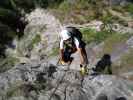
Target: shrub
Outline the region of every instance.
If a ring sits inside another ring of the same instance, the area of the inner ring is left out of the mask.
[[[123,55],[121,58],[121,63],[122,61],[121,65],[126,67],[127,69],[127,67],[133,70],[132,66],[133,64],[133,56],[132,52],[133,54],[133,49],[131,49],[128,53]]]
[[[129,13],[133,14],[133,4],[131,3],[129,4],[125,7],[126,11],[131,12]]]
[[[87,43],[94,42],[99,43],[103,41],[109,36],[113,33],[106,31],[101,31],[97,32],[96,30],[87,28],[83,28],[84,29],[81,29],[82,34],[83,32],[83,38],[86,42]]]
[[[112,53],[114,49],[114,48],[118,46],[118,44],[122,44],[125,43],[125,42],[128,38],[129,37],[128,34],[127,34],[113,33],[111,36],[104,41],[105,42],[104,49],[103,53]]]
[[[53,48],[52,52],[48,55],[50,56],[56,56],[58,53],[59,49],[60,48],[56,47],[54,48]]]
[[[33,49],[34,45],[35,44],[39,43],[41,40],[41,38],[39,34],[37,34],[32,40],[29,45],[29,48]]]
[[[10,69],[18,62],[19,62],[19,59],[18,59],[14,57],[8,57],[4,59],[0,59],[0,63],[1,61],[0,66],[0,73],[2,73]]]

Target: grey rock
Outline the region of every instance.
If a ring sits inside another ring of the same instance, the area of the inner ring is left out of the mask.
[[[21,64],[16,65],[15,67],[7,72],[0,74],[0,90],[3,90],[3,95],[9,89],[10,89],[12,85],[19,81],[26,84],[24,85],[27,92],[27,94],[28,98],[26,100],[49,100],[51,97],[51,100],[82,100],[107,100],[114,100],[119,97],[124,97],[128,100],[129,97],[132,97],[132,94],[133,90],[129,89],[131,88],[128,88],[133,86],[133,82],[122,79],[115,76],[104,75],[90,76],[85,76],[83,81],[78,71],[76,70],[67,70],[69,71],[59,70],[57,68],[57,71],[53,73],[53,77],[48,77],[48,72],[47,74],[48,68],[52,65],[50,64],[43,63],[43,66],[41,66],[42,64],[42,62],[35,63],[31,62],[23,65]],[[7,100],[17,100],[15,99],[25,100],[25,96],[24,97],[19,96],[17,97],[12,97]],[[37,79],[38,75],[42,75],[40,79],[45,81],[38,81]],[[45,74],[42,73],[45,72]],[[31,87],[31,88],[29,87],[30,85]],[[34,66],[36,65],[37,67]],[[39,70],[42,69],[44,70]],[[22,90],[23,92],[23,87]],[[2,96],[2,93],[0,93],[1,94]],[[27,90],[26,88],[27,86]]]
[[[130,38],[127,42],[128,46],[132,48],[133,48],[133,36],[131,37]]]
[[[130,1],[126,0],[104,0],[104,3],[110,5],[110,6],[115,5],[125,5]]]

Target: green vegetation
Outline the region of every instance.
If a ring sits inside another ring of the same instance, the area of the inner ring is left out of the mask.
[[[0,60],[1,64],[0,62],[0,73],[3,72],[4,72],[10,69],[18,62],[20,61],[16,58],[14,57],[8,57],[4,59],[2,59]]]
[[[104,41],[105,42],[104,47],[104,49],[103,53],[109,53],[109,54],[113,52],[114,48],[120,45],[124,44],[129,37],[129,35],[127,34],[123,34],[125,35],[118,33],[113,33],[111,36]]]
[[[124,6],[119,6],[121,5],[117,6],[113,6],[112,9],[113,10],[114,10],[118,12],[123,13],[125,12]]]
[[[32,40],[31,45],[32,43],[32,45],[37,43],[41,41],[41,38],[39,34],[37,34]]]
[[[50,57],[58,55],[59,49],[60,48],[57,47],[53,48],[52,52],[49,54]]]
[[[132,64],[133,65],[133,55],[132,55],[133,49],[131,49],[128,53],[124,53],[124,54],[122,54],[121,58],[119,59],[120,60],[113,64],[112,66],[113,72],[114,74],[120,74],[124,72],[126,73],[126,72],[129,72],[133,70]],[[119,62],[119,63],[118,62]],[[118,63],[118,64],[117,64]],[[132,78],[131,78],[132,79]]]
[[[104,11],[107,12],[98,18],[102,21],[103,21],[104,25],[105,24],[116,22],[119,22],[120,19],[119,18],[114,16],[110,13],[109,12],[108,10]]]
[[[30,84],[24,84],[23,82],[17,82],[13,84],[11,87],[7,89],[5,97],[6,99],[12,98],[11,97],[15,97],[15,96],[23,96],[27,98],[29,96],[30,92],[32,90],[32,91],[38,92],[36,90],[35,86]],[[32,89],[30,90],[30,89]]]
[[[59,9],[63,11],[65,13],[70,11],[71,9],[70,10],[71,6],[67,1],[65,1],[59,5]]]
[[[86,42],[87,43],[94,42],[99,43],[103,41],[113,33],[106,31],[101,31],[97,32],[96,30],[87,28],[83,28],[84,29],[81,29],[82,34],[83,32],[83,38]]]
[[[19,19],[23,16],[24,16],[25,12],[30,12],[37,7],[49,8],[47,9],[53,12],[57,18],[59,18],[62,23],[69,23],[67,22],[81,24],[88,23],[93,20],[95,19],[103,21],[106,24],[115,22],[124,23],[124,22],[117,17],[115,17],[109,12],[109,8],[117,12],[120,12],[120,16],[122,13],[122,15],[128,12],[132,15],[133,13],[133,4],[129,3],[128,5],[122,6],[109,6],[103,3],[103,0],[72,0],[74,1],[68,0],[1,0],[0,3],[0,33],[4,33],[0,35],[1,38],[0,43],[0,58],[5,56],[5,51],[6,47],[11,43],[14,38],[19,37],[19,38],[23,36],[23,32],[25,25],[26,24]],[[113,47],[120,43],[121,44],[125,42],[127,38],[127,36],[118,34],[116,33],[108,32],[107,30],[103,30],[99,32],[96,32],[95,30],[87,28],[82,28],[81,31],[83,34],[83,38],[86,42],[87,43],[94,42],[99,43],[105,40],[105,45],[103,54],[104,53],[110,53],[113,51]],[[7,58],[5,57],[5,60],[1,60],[0,68],[1,66],[0,72],[5,71],[9,69],[9,67],[13,66],[17,61],[16,57],[12,59],[8,57]],[[36,35],[30,42],[27,48],[34,48],[34,45],[41,41],[40,35]],[[58,48],[53,48],[53,52],[49,55],[57,55],[58,53]],[[15,31],[19,29],[19,32]],[[21,46],[19,51],[21,51]],[[22,12],[24,13],[22,15],[21,11]]]
[[[30,48],[33,49],[34,45],[40,42],[41,40],[41,38],[39,34],[37,34],[32,40],[29,45]]]
[[[128,5],[123,8],[127,10],[126,11],[131,13],[133,16],[133,3],[129,3]]]
[[[121,58],[121,64],[124,68],[125,65],[127,67],[125,68],[126,70],[128,66],[128,70],[133,70],[133,66],[132,68],[133,64],[133,56],[132,52],[133,54],[133,49],[132,49],[126,54],[124,54]]]
[[[129,72],[127,71],[133,70],[132,66],[133,64],[133,58],[132,54],[133,50],[129,50],[131,51],[128,53],[126,53],[122,52],[121,47],[123,47],[124,46],[126,42],[129,38],[131,35],[127,33],[128,34],[115,33],[115,32],[110,34],[104,39],[103,40],[104,44],[101,52],[100,52],[96,54],[97,58],[101,57],[105,54],[112,54],[114,52],[118,52],[119,54],[119,51],[121,56],[120,59],[114,62],[113,62],[112,66],[112,70],[113,74],[118,74],[124,72]],[[86,39],[88,39],[92,38],[93,41],[95,39],[91,37],[94,37],[94,35],[91,36]],[[127,48],[122,48],[125,49]],[[122,53],[124,54],[121,54]]]
[[[23,92],[21,89],[22,89],[22,83],[18,82],[17,82],[12,85],[14,86],[12,86],[8,89],[7,89],[5,98],[7,98],[7,99],[16,95],[17,96],[19,96],[21,94],[22,96]]]
[[[50,9],[54,11],[52,12],[57,12],[55,13],[55,17],[56,15],[60,20],[61,22],[65,22],[65,21],[69,22],[78,23],[84,23],[89,21],[94,17],[91,17],[95,15],[95,12],[93,12],[91,5],[90,6],[87,0],[79,0],[75,2],[66,1],[62,1],[64,2],[60,3],[59,7],[56,7],[56,11],[54,9]],[[70,20],[67,20],[68,19]]]
[[[106,23],[114,22],[119,21],[118,18],[112,16],[108,11],[108,9],[114,9],[118,11],[118,12],[122,12],[122,13],[126,11],[132,13],[133,11],[133,4],[131,3],[130,3],[126,6],[113,6],[109,7],[108,4],[107,6],[103,0],[72,0],[74,1],[68,0],[20,0],[4,0],[0,1],[0,23],[2,23],[4,25],[8,26],[15,35],[14,36],[10,38],[6,38],[6,40],[11,40],[8,42],[11,42],[15,36],[19,37],[19,38],[23,36],[23,30],[25,26],[26,23],[20,20],[21,17],[25,15],[25,12],[29,13],[30,12],[37,7],[47,8],[49,10],[53,11],[54,15],[59,18],[61,22],[65,22],[76,23],[81,24],[90,22],[92,20],[96,19],[101,20]],[[0,44],[3,46],[0,50],[2,49],[2,53],[4,53],[5,44],[6,46],[7,44],[8,43],[3,44],[0,40]],[[1,33],[6,33],[4,32],[0,30]],[[16,32],[16,30],[19,30],[19,32]],[[5,39],[2,40],[5,42],[7,42],[3,40]],[[121,20],[120,22],[122,22]],[[22,12],[24,13],[21,13]],[[10,32],[9,33],[10,35]]]
[[[102,18],[101,16],[101,20],[105,23],[108,23],[112,21],[113,17],[109,12],[108,14],[105,14]]]
[[[51,9],[49,10],[52,10],[54,12],[55,16],[59,18],[61,22],[69,22],[81,24],[86,23],[92,20],[96,19],[101,20],[106,23],[118,22],[118,23],[123,21],[118,17],[115,16],[110,13],[109,12],[110,8],[111,9],[122,14],[125,14],[123,13],[128,12],[132,14],[133,12],[133,4],[131,3],[130,2],[127,6],[126,3],[124,6],[116,5],[116,6],[114,5],[110,6],[102,2],[105,2],[102,0],[76,0],[75,2],[67,0],[63,0],[65,1],[60,2],[60,4],[55,7],[55,6]]]
[[[30,98],[31,96],[30,95],[31,91],[36,93],[36,94],[41,90],[45,90],[46,88],[46,79],[41,79],[43,78],[40,79],[38,75],[37,77],[38,79],[33,83],[35,84],[29,83],[27,83],[20,81],[13,82],[15,83],[11,85],[10,88],[9,88],[5,91],[6,93],[5,94],[5,98],[6,100],[12,97],[17,96],[24,96],[26,98]]]

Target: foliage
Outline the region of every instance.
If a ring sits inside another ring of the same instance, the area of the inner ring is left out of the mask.
[[[124,9],[126,9],[126,11],[130,12],[133,16],[133,3],[129,3],[127,6],[126,5]]]
[[[82,28],[84,29],[81,29],[82,34],[83,32],[83,38],[86,42],[87,43],[94,42],[99,43],[103,41],[112,34],[113,33],[111,33],[107,31],[101,31],[97,32],[96,30],[87,28]]]
[[[97,55],[97,57],[100,57],[105,54],[115,54],[112,52],[117,52],[119,53],[120,50],[120,53],[122,53],[120,47],[121,46],[123,46],[129,38],[130,36],[131,35],[124,33],[126,34],[117,33],[113,32],[115,33],[110,34],[110,36],[106,38],[103,42],[104,42],[104,44],[102,48],[102,52],[101,50]],[[120,58],[119,60],[115,60],[115,62],[113,62],[112,66],[112,70],[113,74],[118,74],[123,72],[128,71],[133,68],[131,68],[132,64],[132,56],[131,52],[132,52],[131,50],[130,52],[125,54],[126,53],[121,54],[123,56],[121,56],[118,54],[118,55]],[[122,48],[125,49],[127,48]],[[117,55],[115,56],[117,57]]]
[[[41,41],[41,38],[39,34],[37,34],[33,40],[32,38],[32,44],[35,44]]]
[[[125,35],[118,33],[113,33],[111,36],[104,41],[105,45],[104,44],[104,49],[103,53],[112,53],[114,49],[114,46],[115,48],[118,44],[122,44],[126,42],[125,41],[129,38],[129,35],[127,34],[123,34]]]
[[[33,49],[34,45],[40,42],[41,40],[41,38],[39,34],[36,34],[36,35],[32,40],[29,45],[30,48]]]
[[[18,96],[24,96],[26,98],[30,97],[30,92],[33,91],[37,94],[40,89],[41,91],[42,87],[41,88],[40,84],[33,84],[35,85],[28,83],[30,84],[27,84],[23,82],[13,82],[15,83],[11,85],[10,88],[7,89],[6,93],[5,98],[10,99],[11,97]]]
[[[107,24],[107,23],[111,23],[112,22],[114,17],[108,12],[106,12],[108,13],[100,17],[100,18],[103,22]]]
[[[59,7],[56,7],[56,9],[55,13],[56,11],[55,15],[63,22],[65,21],[70,22],[81,23],[85,22],[91,18],[87,16],[91,13],[87,12],[91,10],[89,10],[89,5],[87,1],[83,0],[78,0],[74,2],[67,0],[69,1],[65,0],[61,3],[60,3]],[[68,19],[70,20],[67,20]]]
[[[0,43],[0,52],[1,50],[0,55],[0,57],[4,57],[3,56],[5,57],[5,51],[6,47],[11,45],[12,44],[12,40],[17,37],[20,38],[22,35],[23,37],[24,26],[25,26],[24,22],[22,22],[19,18],[21,17],[19,12],[15,11],[11,9],[3,8],[1,6],[0,11],[0,38],[1,36]],[[18,29],[19,31],[19,32],[17,31]]]
[[[0,0],[0,26],[1,30],[0,28],[0,34],[1,32],[0,36],[4,34],[5,37],[6,38],[2,39],[2,43],[0,39],[0,50],[3,52],[0,52],[0,57],[4,55],[5,57],[5,53],[6,45],[7,47],[9,42],[11,44],[13,39],[17,37],[20,39],[24,34],[23,31],[24,33],[24,27],[25,29],[26,22],[23,21],[25,20],[21,20],[21,17],[25,16],[25,14],[30,12],[37,7],[41,7],[46,8],[51,5],[57,4],[57,6],[63,1],[65,0],[53,0],[55,1],[51,0]],[[2,27],[1,29],[1,24],[5,26],[6,26],[7,30],[10,29],[8,33],[8,35],[4,30],[3,32],[3,28]],[[9,34],[11,34],[14,33],[15,35],[11,37],[9,37],[9,35],[12,36]],[[8,43],[6,42],[7,40],[8,42]]]
[[[41,80],[42,82],[35,81],[34,83],[27,83],[20,81],[16,81],[12,84],[10,86],[5,92],[6,92],[4,96],[5,96],[6,99],[10,99],[11,97],[18,96],[24,96],[26,98],[30,97],[29,98],[32,96],[29,94],[32,94],[30,93],[34,91],[34,93],[38,94],[40,90],[45,90],[46,86],[46,78],[45,80],[41,78]]]
[[[116,12],[124,13],[125,11],[125,10],[124,6],[119,6],[121,5],[117,6],[113,6],[112,9],[113,10],[118,11]]]
[[[71,5],[66,1],[65,1],[59,5],[59,9],[60,9],[64,12],[68,12],[70,9]]]
[[[54,56],[58,55],[59,49],[60,48],[56,47],[54,48],[53,48],[52,52],[48,55],[50,56]]]
[[[131,49],[128,53],[123,55],[121,58],[121,65],[124,66],[132,68],[130,69],[133,70],[132,66],[133,64],[133,54],[132,56],[133,49]]]
[[[0,73],[3,72],[4,72],[10,69],[18,62],[20,61],[16,58],[14,57],[8,57],[5,59],[0,59],[0,63],[1,61],[0,66]]]
[[[133,66],[132,68],[133,62],[133,54],[132,56],[133,49],[130,49],[129,52],[122,54],[122,55],[118,61],[112,65],[113,73],[116,74],[120,74],[124,72],[124,73],[131,72],[129,71],[133,70]],[[118,62],[119,62],[119,63],[118,64]]]

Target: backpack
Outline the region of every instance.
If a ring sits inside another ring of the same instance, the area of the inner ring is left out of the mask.
[[[74,37],[78,39],[80,42],[82,39],[82,33],[79,31],[80,30],[75,27],[66,27],[67,30],[70,34],[73,39]]]

